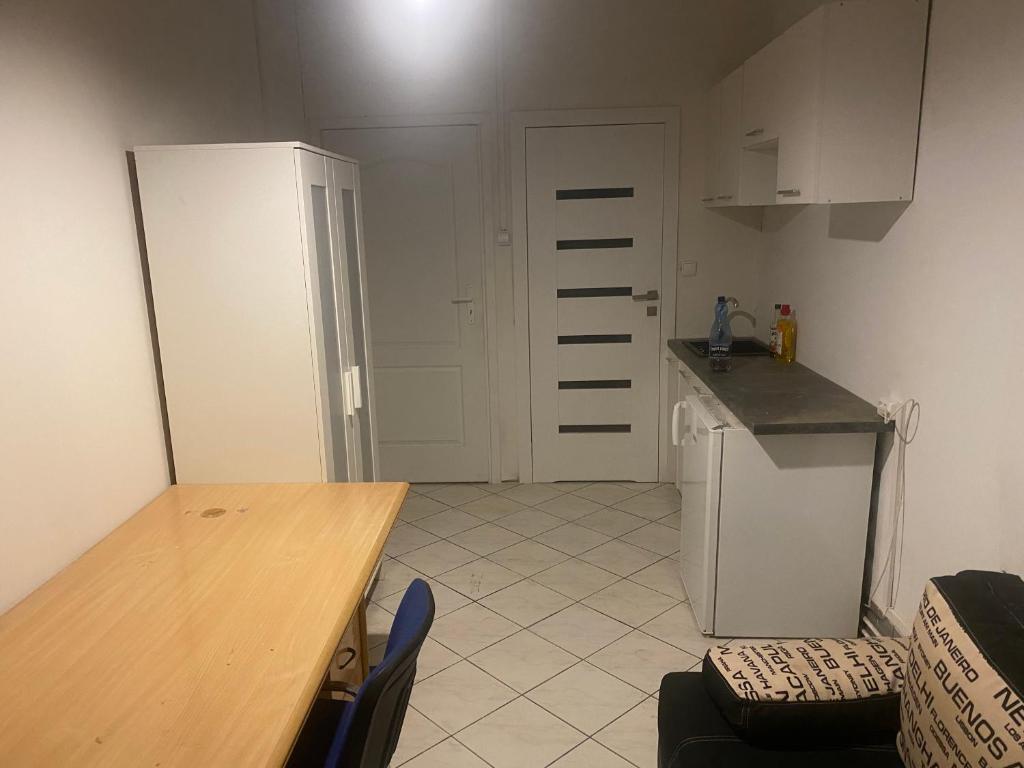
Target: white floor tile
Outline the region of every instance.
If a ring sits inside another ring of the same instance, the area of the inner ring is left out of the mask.
[[[487,523],[448,537],[450,541],[481,556],[485,556],[524,540],[521,535],[490,523]]]
[[[590,596],[582,601],[585,605],[633,627],[637,627],[664,613],[677,604],[676,600],[639,584],[624,579]]]
[[[678,534],[680,530],[681,522],[681,512],[677,510],[664,517],[657,520],[661,524],[671,528]]]
[[[628,626],[581,604],[575,604],[532,626],[530,631],[581,658],[586,657],[627,634],[631,630]]]
[[[428,637],[421,648],[417,661],[416,681],[420,681],[432,675],[457,663],[462,660],[460,656]]]
[[[646,694],[586,662],[581,662],[530,691],[527,698],[587,734],[593,734],[646,698]]]
[[[400,510],[399,518],[407,522],[413,522],[418,519],[440,512],[447,508],[447,505],[425,496],[415,495],[408,495]]]
[[[624,681],[650,694],[658,690],[663,676],[669,672],[687,670],[693,665],[695,657],[681,650],[639,631],[635,631],[614,642],[588,658],[591,663]]]
[[[514,691],[466,661],[462,661],[413,686],[411,705],[449,733],[453,734],[516,697]]]
[[[556,497],[563,494],[563,491],[556,489],[544,484],[523,484],[507,491],[503,491],[501,495],[505,497],[529,506],[533,506]]]
[[[520,625],[526,627],[549,616],[570,605],[573,601],[569,598],[527,578],[517,583],[483,598],[481,604]]]
[[[635,545],[664,556],[670,555],[678,551],[680,540],[679,531],[658,523],[652,523],[622,536],[621,540]]]
[[[641,493],[642,489],[635,489],[612,483],[595,483],[575,492],[575,494],[603,505],[611,505]]]
[[[535,541],[524,541],[489,555],[492,560],[524,576],[529,576],[549,568],[568,559],[567,555],[557,550]]]
[[[435,621],[430,632],[432,638],[464,657],[476,652],[518,631],[520,627],[507,619],[480,605],[472,603]]]
[[[458,739],[496,768],[543,768],[584,740],[583,735],[528,700],[520,698],[496,711],[459,733]]]
[[[433,747],[405,764],[406,768],[490,768],[487,764],[455,739],[451,737]],[[597,768],[595,765],[590,768]],[[392,766],[396,765],[392,761]]]
[[[428,576],[436,576],[449,570],[477,559],[476,554],[443,540],[400,556],[400,561]]]
[[[481,519],[459,509],[447,509],[434,515],[416,520],[416,526],[442,538],[446,538],[453,535],[481,525]]]
[[[576,663],[578,659],[571,654],[525,629],[471,656],[469,660],[520,693],[528,691]]]
[[[657,700],[649,698],[596,734],[593,738],[640,768],[649,768],[658,765],[658,735],[657,720],[658,704]]]
[[[613,508],[607,507],[596,511],[577,520],[577,524],[604,534],[611,537],[617,537],[643,526],[649,522],[644,519]]]
[[[571,559],[534,575],[533,580],[576,600],[580,600],[618,580],[616,575],[578,559]]]
[[[391,766],[399,766],[447,738],[448,734],[410,706],[407,710],[398,744],[391,762]]]
[[[449,483],[413,483],[410,488],[412,493],[425,494],[442,489],[451,484]]]
[[[645,518],[649,520],[655,520],[680,509],[680,500],[670,500],[658,495],[642,494],[613,504],[617,508]]]
[[[681,601],[687,600],[681,579],[678,561],[674,558],[670,557],[659,561],[631,575],[629,579]]]
[[[632,768],[631,764],[602,745],[592,740],[587,740],[554,763],[550,768]],[[653,766],[643,766],[643,768],[653,768]]]
[[[427,496],[450,506],[458,506],[491,495],[486,491],[469,484],[454,484],[426,492]]]
[[[370,602],[366,609],[367,635],[368,647],[372,648],[379,644],[387,641],[394,618],[393,614],[375,603]]]
[[[470,603],[470,599],[432,578],[425,578],[430,587],[435,603],[435,620]],[[378,601],[381,606],[393,613],[396,612],[404,594],[404,589]]]
[[[569,523],[541,534],[535,537],[536,541],[570,555],[578,555],[610,540],[610,537],[596,531],[575,524]]]
[[[687,603],[683,603],[643,625],[642,631],[691,654],[701,659],[710,647],[727,644],[729,639],[708,637],[701,633],[696,623],[691,606]]]
[[[678,501],[680,498],[680,493],[673,483],[667,483],[665,484],[660,484],[659,487],[648,492],[648,495],[666,499],[672,501]]]
[[[404,593],[414,578],[424,578],[424,575],[398,560],[387,560],[382,563],[378,578],[371,593],[371,599],[378,602],[391,595]]]
[[[543,484],[555,490],[557,490],[563,493],[570,493],[588,486],[593,483],[590,481],[555,481],[557,482]]]
[[[580,559],[623,577],[628,576],[650,565],[660,559],[658,555],[647,550],[642,549],[618,540],[614,540],[580,555]]]
[[[392,557],[396,557],[437,541],[438,537],[413,525],[404,525],[392,529],[385,544],[384,553]]]
[[[460,506],[459,508],[483,520],[492,522],[514,512],[520,511],[528,507],[500,494],[488,496]]]
[[[498,519],[496,524],[507,529],[528,537],[534,536],[559,526],[565,522],[561,519],[535,508],[527,508]]]
[[[537,508],[568,521],[574,520],[603,508],[598,503],[574,494],[569,493],[538,504]]]
[[[519,574],[485,558],[481,558],[472,562],[454,569],[438,577],[439,581],[472,599],[476,600],[506,587],[518,581],[522,578]]]

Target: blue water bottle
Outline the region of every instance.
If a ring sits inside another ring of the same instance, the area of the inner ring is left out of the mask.
[[[709,358],[712,371],[720,372],[728,372],[732,366],[731,353],[732,335],[729,318],[728,304],[725,296],[719,296],[715,308],[715,317],[709,335]]]

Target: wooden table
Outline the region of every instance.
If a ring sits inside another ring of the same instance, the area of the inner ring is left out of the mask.
[[[143,766],[150,768],[283,765],[348,622],[358,604],[409,486],[404,483],[173,486],[60,573],[0,618],[0,766]]]

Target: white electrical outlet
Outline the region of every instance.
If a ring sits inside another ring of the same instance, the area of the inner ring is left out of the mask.
[[[680,264],[680,272],[682,276],[689,277],[696,276],[698,264],[696,261],[682,261]]]

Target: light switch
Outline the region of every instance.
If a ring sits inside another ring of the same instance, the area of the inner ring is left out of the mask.
[[[682,276],[689,277],[696,276],[698,264],[696,261],[682,261],[680,264],[680,271]]]
[[[506,228],[500,228],[497,233],[497,244],[500,246],[509,246],[511,243],[511,238],[510,231]]]

